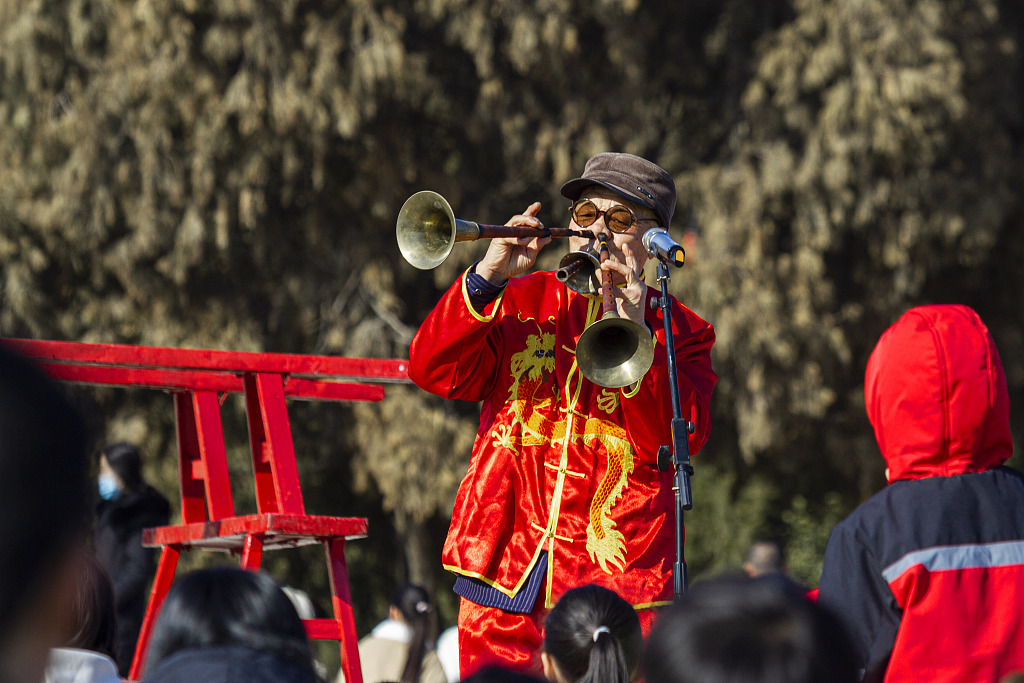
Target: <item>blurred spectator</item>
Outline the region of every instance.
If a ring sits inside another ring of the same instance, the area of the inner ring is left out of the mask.
[[[402,683],[446,683],[446,676],[436,653],[431,649],[432,607],[429,594],[425,588],[412,584],[405,584],[397,589],[390,604],[388,618],[376,626],[371,633],[360,641],[358,647],[364,683],[378,683],[386,681],[398,681]],[[343,676],[339,674],[339,682],[344,681]]]
[[[0,680],[9,683],[39,683],[50,649],[63,644],[65,607],[73,600],[78,558],[89,516],[87,437],[81,417],[49,379],[27,361],[0,345],[0,550]]]
[[[778,542],[770,540],[759,540],[752,544],[747,553],[743,566],[744,571],[753,578],[770,574],[787,574],[788,572],[784,551]]]
[[[648,683],[849,683],[857,680],[856,659],[849,636],[837,618],[816,603],[786,591],[780,591],[770,584],[744,577],[727,577],[697,584],[676,603],[663,612],[649,637],[643,659],[643,673]]]
[[[806,596],[808,592],[806,588],[792,580],[789,576],[785,553],[781,544],[773,540],[759,540],[752,544],[747,553],[743,567],[745,573],[752,578],[772,585],[780,590],[788,591],[800,596]]]
[[[156,550],[142,546],[142,532],[144,528],[166,525],[169,521],[170,508],[168,500],[142,478],[140,453],[135,445],[121,442],[106,446],[100,451],[98,486],[101,498],[96,509],[95,548],[100,562],[113,582],[117,604],[119,656],[117,660],[120,673],[126,677],[130,668],[147,601],[146,587],[154,572]]]
[[[315,606],[307,592],[294,587],[285,585],[281,588],[292,603],[301,619],[314,619],[316,616],[316,610]]]
[[[143,680],[147,683],[190,683],[197,680],[209,683],[319,683],[310,646],[302,623],[291,601],[273,578],[265,574],[229,567],[218,567],[193,572],[180,579],[170,590],[154,625]]]
[[[555,683],[629,683],[636,673],[642,650],[642,633],[639,618],[634,608],[614,591],[594,584],[568,590],[558,601],[545,621],[544,648],[541,657],[545,676]]]
[[[281,587],[295,608],[297,613],[302,620],[313,619],[317,617],[317,608],[306,591],[290,586],[285,585]],[[325,680],[328,678],[327,667],[320,661],[314,658],[314,666],[319,677]]]
[[[973,310],[961,304],[913,307],[884,332],[867,362],[864,405],[886,464],[888,484],[835,527],[826,549],[818,599],[846,619],[867,681],[996,681],[1003,674],[1024,667],[1024,476],[1002,464],[1012,455],[1009,396],[999,354],[985,325]]]
[[[114,592],[110,579],[92,554],[83,550],[80,555],[74,599],[67,606],[66,628],[67,638],[62,647],[51,650],[43,683],[120,683],[121,679],[116,668],[117,636]]]
[[[437,640],[436,650],[448,683],[457,683],[460,679],[458,640],[458,631],[457,626],[451,626],[443,631]]]

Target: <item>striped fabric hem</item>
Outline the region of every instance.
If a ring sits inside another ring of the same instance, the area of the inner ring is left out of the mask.
[[[502,592],[478,579],[461,575],[457,576],[453,590],[458,595],[478,605],[500,609],[504,611],[518,613],[527,613],[531,612],[541,585],[546,575],[547,553],[542,552],[528,579],[521,589],[514,597],[510,597]]]

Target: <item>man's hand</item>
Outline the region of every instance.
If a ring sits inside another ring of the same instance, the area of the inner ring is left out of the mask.
[[[644,321],[647,286],[639,277],[639,261],[636,257],[632,243],[622,244],[622,252],[625,258],[626,263],[621,263],[610,257],[603,262],[601,268],[605,276],[612,277],[613,282],[625,282],[625,287],[614,287],[612,291],[616,302],[617,312],[621,318],[626,318],[644,327]]]
[[[476,272],[494,285],[502,285],[510,278],[525,272],[534,265],[541,249],[551,241],[551,237],[523,237],[519,238],[498,238],[492,239],[485,255],[476,267]],[[543,228],[543,223],[535,217],[542,205],[538,202],[534,202],[521,214],[512,217],[505,225],[518,227]]]

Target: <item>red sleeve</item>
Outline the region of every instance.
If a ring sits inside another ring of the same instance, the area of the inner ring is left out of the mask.
[[[501,354],[502,341],[499,326],[493,322],[493,314],[500,308],[502,296],[488,305],[483,314],[476,312],[469,303],[465,288],[465,272],[447,291],[419,328],[410,346],[410,378],[419,387],[442,398],[475,401],[484,400],[491,390],[498,374],[497,364]]]

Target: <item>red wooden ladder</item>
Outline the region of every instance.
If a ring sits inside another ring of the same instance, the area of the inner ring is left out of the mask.
[[[362,683],[353,610],[344,551],[346,540],[366,537],[367,519],[315,516],[305,512],[286,402],[287,397],[315,400],[382,401],[385,392],[381,382],[408,382],[406,360],[369,359],[12,339],[2,339],[7,346],[35,360],[51,377],[68,382],[158,389],[169,392],[174,399],[181,498],[181,524],[144,530],[144,545],[162,548],[129,678],[139,680],[153,623],[174,578],[181,552],[197,549],[218,550],[239,554],[242,568],[258,571],[264,551],[320,543],[325,547],[335,618],[302,620],[311,639],[339,640],[342,669],[347,683]],[[244,393],[258,514],[236,516],[231,492],[219,400],[226,393]]]

